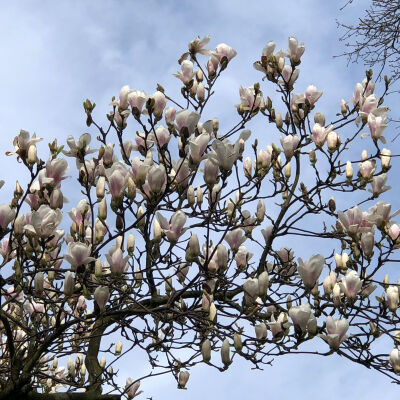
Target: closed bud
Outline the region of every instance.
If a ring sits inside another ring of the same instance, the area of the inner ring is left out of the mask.
[[[258,201],[256,214],[257,220],[257,221],[261,223],[264,220],[265,214],[266,209],[264,200],[261,199]]]
[[[317,123],[323,127],[324,127],[326,122],[324,114],[320,112],[317,112],[314,117],[314,122]]]
[[[106,199],[107,198],[103,197],[99,204],[98,209],[98,218],[103,221],[107,218],[107,206]]]
[[[222,344],[221,349],[221,360],[225,367],[229,366],[230,362],[231,364],[230,355],[230,347],[229,340],[226,338],[225,338]]]
[[[103,269],[102,264],[100,259],[98,257],[95,262],[95,275],[98,279],[99,278],[103,275]]]
[[[211,358],[211,346],[210,341],[209,339],[205,339],[201,345],[201,352],[203,360],[203,361],[207,363],[210,362]]]
[[[34,279],[34,285],[35,293],[39,295],[43,292],[44,278],[43,272],[37,272]]]
[[[291,166],[289,161],[285,166],[284,173],[285,171],[285,178],[288,179],[290,178],[291,174]]]
[[[121,341],[118,341],[115,346],[115,355],[117,355],[117,356],[121,354],[123,345]]]
[[[156,219],[154,220],[153,229],[153,239],[155,243],[159,243],[161,240],[162,234],[162,230],[158,220]]]
[[[347,161],[346,166],[346,176],[347,180],[351,181],[353,178],[353,169],[352,165],[350,161]]]
[[[183,389],[185,389],[187,383],[189,379],[190,373],[186,371],[182,371],[179,373],[178,384],[178,388]]]
[[[275,124],[276,122],[276,127],[279,129],[281,129],[283,125],[283,121],[281,113],[277,112],[279,113],[276,113]]]
[[[311,149],[309,153],[309,158],[312,165],[315,165],[316,161],[317,161],[316,156],[315,150],[313,149]]]
[[[198,186],[196,191],[197,203],[200,207],[203,201],[203,192],[200,186]]]
[[[104,176],[100,176],[98,179],[96,186],[96,194],[98,199],[102,199],[104,197],[105,193],[105,178]]]
[[[262,299],[267,293],[267,292],[269,285],[269,276],[267,271],[264,271],[259,275],[258,280],[258,294]]]
[[[27,160],[28,164],[33,165],[37,160],[37,150],[36,145],[32,144],[29,146]]]
[[[335,212],[336,208],[336,203],[334,197],[333,197],[328,201],[328,205],[329,209],[332,213]]]
[[[106,360],[104,356],[102,356],[99,363],[101,368],[104,369],[106,365]]]
[[[136,186],[133,179],[130,177],[129,176],[127,183],[127,198],[131,200],[132,200],[135,198],[136,194]]]
[[[192,185],[190,185],[187,190],[187,200],[189,205],[192,206],[195,204],[195,194],[194,189]]]
[[[75,281],[71,271],[67,271],[65,275],[64,283],[64,287],[63,291],[66,296],[70,296],[73,294],[75,283]]]
[[[237,352],[240,353],[243,347],[242,339],[240,333],[236,332],[234,335],[234,347]]]

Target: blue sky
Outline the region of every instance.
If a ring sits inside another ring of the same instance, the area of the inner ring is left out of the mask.
[[[325,92],[318,105],[327,115],[336,113],[342,98],[350,100],[355,83],[363,80],[365,67],[358,65],[347,66],[345,58],[332,58],[343,51],[335,18],[354,22],[370,1],[357,0],[341,13],[339,9],[346,1],[305,0],[301,1],[239,1],[235,0],[211,1],[30,1],[2,2],[0,18],[0,94],[0,154],[12,149],[12,138],[23,128],[45,139],[38,148],[44,159],[47,155],[46,143],[56,138],[61,144],[68,135],[78,136],[87,131],[82,103],[86,97],[97,103],[95,115],[97,121],[106,123],[105,115],[112,96],[125,84],[151,95],[159,82],[170,92],[178,94],[180,85],[172,75],[178,68],[177,59],[186,49],[187,43],[198,35],[210,34],[212,38],[209,49],[224,41],[239,52],[216,88],[217,94],[207,117],[218,116],[226,124],[237,114],[233,105],[239,103],[238,87],[246,87],[261,79],[261,74],[252,68],[252,62],[258,59],[265,44],[273,39],[279,48],[286,48],[288,36],[294,36],[306,44],[298,86],[300,92],[312,83]],[[224,374],[202,366],[192,370],[187,391],[178,391],[172,377],[157,378],[142,385],[145,393],[139,398],[180,399],[228,398],[232,400],[282,397],[303,399],[317,396],[323,399],[375,399],[379,397],[395,398],[399,390],[384,376],[334,356],[329,358],[290,355],[277,360],[263,371],[251,371],[249,363],[237,362]],[[25,181],[14,158],[1,156],[1,178],[7,183],[0,193],[1,203],[6,202],[6,197],[13,189],[15,180]],[[145,360],[131,355],[121,367],[121,382],[141,371]],[[253,135],[260,135],[266,129],[263,124],[253,126]],[[386,137],[390,140],[394,135],[394,128],[388,128]],[[265,95],[269,95],[267,87],[261,87]],[[396,202],[392,193],[386,199]],[[73,195],[67,195],[73,201]]]

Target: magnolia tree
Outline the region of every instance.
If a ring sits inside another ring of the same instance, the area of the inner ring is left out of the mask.
[[[140,394],[140,382],[158,374],[172,374],[181,390],[187,387],[191,368],[201,362],[223,372],[240,356],[256,369],[271,363],[273,358],[290,353],[337,354],[385,374],[395,382],[400,383],[399,320],[398,314],[399,284],[384,275],[397,260],[394,253],[400,245],[399,232],[390,204],[376,199],[390,187],[385,186],[392,156],[390,150],[381,147],[388,109],[382,106],[389,82],[380,97],[375,94],[370,70],[362,83],[357,83],[352,100],[340,101],[329,125],[324,114],[314,109],[322,94],[315,86],[294,90],[305,45],[290,37],[288,50],[275,52],[275,43],[269,42],[254,66],[279,94],[277,102],[263,96],[260,85],[239,89],[238,120],[234,127],[222,128],[217,119],[203,120],[202,115],[213,94],[214,85],[237,52],[226,44],[219,44],[213,52],[205,48],[210,37],[194,39],[180,59],[180,71],[174,75],[182,82],[182,100],[172,100],[160,85],[152,96],[124,85],[117,99],[113,98],[106,129],[94,120],[95,103],[84,101],[87,125],[96,130],[98,144],[91,147],[91,136],[87,132],[78,138],[68,137],[66,147],[49,144],[50,156],[46,162],[38,157],[36,143],[42,139],[23,131],[14,139],[14,154],[30,176],[25,189],[17,182],[11,201],[0,206],[1,268],[0,351],[0,398],[103,399],[134,398]],[[63,183],[69,166],[62,155],[75,159],[82,198],[71,211],[66,211]],[[136,365],[125,385],[118,385],[118,362],[133,351],[143,352],[149,363],[149,371],[141,374]],[[265,118],[271,125],[270,145],[262,146],[246,127],[253,118]],[[300,258],[292,244],[299,237],[304,243]],[[64,212],[70,225],[62,225]]]

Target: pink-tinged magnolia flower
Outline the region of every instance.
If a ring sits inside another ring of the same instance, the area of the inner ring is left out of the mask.
[[[258,283],[258,279],[256,278],[247,278],[247,279],[243,285],[244,299],[244,304],[249,305],[253,304],[258,296],[259,290]]]
[[[388,175],[385,173],[379,175],[372,178],[371,186],[371,190],[370,191],[376,196],[386,191],[391,189],[391,186],[386,186],[385,184],[387,180]]]
[[[282,136],[279,138],[286,158],[289,159],[292,157],[299,143],[299,137],[294,135],[288,135],[284,137]]]
[[[25,230],[34,234],[42,238],[46,238],[54,234],[57,226],[61,222],[62,218],[62,213],[59,209],[55,210],[51,209],[48,205],[41,205],[37,211],[33,211],[31,217],[30,224],[25,226]]]
[[[229,62],[233,57],[235,57],[237,53],[233,48],[224,43],[220,43],[222,44],[217,45],[216,49],[213,53],[218,59],[220,63],[225,56]]]
[[[254,87],[250,87],[246,88],[240,87],[239,91],[241,102],[241,104],[237,106],[237,108],[246,111],[252,111],[252,112],[256,111],[260,108],[264,108],[264,100],[262,92],[260,91],[256,94]]]
[[[286,247],[282,247],[277,253],[280,259],[283,263],[287,263],[292,261],[294,257],[294,252],[288,248]]]
[[[0,225],[2,229],[6,229],[9,223],[14,220],[16,214],[16,210],[11,208],[8,204],[1,204],[0,207]]]
[[[296,38],[292,37],[290,37],[288,42],[288,55],[292,61],[297,62],[299,62],[305,50],[305,46],[304,43],[300,43],[300,46]]]
[[[183,228],[186,222],[187,217],[183,211],[179,210],[173,214],[169,223],[168,222],[165,217],[164,217],[159,213],[157,213],[157,218],[160,225],[168,239],[172,242],[176,242],[179,238],[187,229]]]
[[[212,185],[214,184],[218,181],[219,169],[218,165],[209,159],[206,159],[204,166],[204,180],[206,184]]]
[[[253,255],[253,253],[248,252],[246,247],[242,245],[240,246],[239,247],[237,253],[236,253],[234,258],[236,262],[238,268],[245,268],[248,262],[251,258]]]
[[[322,91],[318,91],[316,87],[313,85],[309,85],[306,90],[305,95],[305,97],[311,106],[313,106],[318,100],[322,95],[323,93]]]
[[[194,56],[198,53],[205,55],[209,55],[211,53],[210,50],[204,48],[204,46],[206,46],[210,40],[210,36],[208,35],[203,38],[201,40],[199,36],[192,41],[188,43],[188,52],[183,53],[178,61],[180,64],[190,55]]]
[[[265,240],[265,243],[267,243],[272,233],[273,227],[272,225],[268,226],[267,225],[266,229],[262,229],[261,232]]]
[[[324,339],[329,345],[333,350],[338,350],[341,343],[347,339],[346,333],[349,327],[349,322],[345,319],[339,319],[335,320],[330,316],[328,316],[326,322],[326,329],[327,335],[320,335],[320,337]]]
[[[375,162],[375,160],[367,160],[360,163],[359,164],[359,168],[361,176],[365,179],[370,179],[374,173],[376,169]]]
[[[30,146],[35,144],[40,141],[44,139],[42,138],[36,138],[36,134],[34,133],[30,139],[30,133],[24,130],[20,130],[20,131],[19,135],[14,138],[13,143],[15,150],[12,152],[6,152],[6,155],[11,155],[17,153],[19,157],[26,157]]]
[[[285,83],[290,84],[288,85],[293,85],[294,83],[298,78],[300,72],[297,68],[293,71],[292,67],[289,65],[285,65],[283,68],[282,73],[282,77]]]
[[[163,111],[166,105],[166,99],[164,93],[160,92],[161,91],[157,91],[153,94],[152,99],[154,99],[154,106],[153,113],[157,118],[161,118]]]
[[[359,232],[363,232],[370,231],[371,227],[372,227],[373,223],[369,222],[368,213],[364,212],[363,213],[357,205],[347,211],[347,215],[340,211],[338,213],[338,217],[345,230],[350,234],[355,234]]]
[[[167,147],[168,144],[172,136],[169,132],[164,126],[161,125],[156,128],[155,133],[151,133],[151,135],[149,135],[150,141],[151,141],[156,144],[158,148],[162,149],[166,147]]]
[[[23,306],[25,311],[31,316],[35,314],[35,315],[40,314],[44,314],[45,312],[44,304],[41,302],[36,303],[35,301],[31,300],[30,301],[26,301]]]
[[[101,312],[102,311],[103,311],[107,302],[108,302],[110,295],[110,294],[109,290],[107,286],[101,286],[97,287],[94,293],[94,299],[98,306]]]
[[[64,255],[64,259],[71,264],[72,269],[75,270],[77,266],[86,265],[96,259],[90,256],[91,252],[91,245],[87,245],[83,243],[77,242],[70,242],[68,245],[68,254]]]
[[[187,129],[190,135],[193,133],[198,123],[200,118],[200,114],[196,112],[192,112],[186,109],[180,111],[176,113],[176,123],[178,131],[180,131],[184,128],[188,128]]]
[[[128,100],[133,112],[135,109],[139,111],[137,112],[142,112],[143,105],[145,104],[147,97],[145,92],[136,90],[132,90],[128,95]]]
[[[244,236],[244,232],[241,228],[236,228],[226,234],[224,239],[229,245],[231,249],[235,252],[238,250],[241,245],[245,242],[247,238]]]
[[[360,291],[363,283],[362,282],[359,276],[356,271],[352,270],[350,270],[342,280],[340,283],[340,287],[342,291],[348,299],[355,299]]]
[[[106,170],[106,174],[110,191],[113,197],[118,198],[122,196],[127,185],[129,176],[130,176],[129,172],[123,163],[119,162],[115,162],[117,163],[113,163],[112,167]]]
[[[128,107],[128,96],[131,91],[129,85],[125,85],[120,89],[119,98],[119,107],[122,109],[127,109]]]
[[[169,126],[173,125],[176,115],[176,111],[174,108],[170,107],[167,107],[164,114],[165,116],[165,120],[167,125]]]
[[[370,113],[377,109],[378,105],[378,100],[375,94],[370,95],[361,99],[360,115],[364,115],[366,116]]]
[[[318,254],[317,255],[313,255],[310,259],[305,262],[300,258],[298,260],[299,265],[298,266],[298,271],[303,282],[308,289],[312,289],[315,285],[318,280],[323,268],[325,264],[325,259],[322,255]]]
[[[389,231],[389,235],[394,242],[399,236],[400,232],[400,230],[399,225],[398,225],[394,223],[390,226]]]
[[[121,249],[119,247],[115,249],[115,245],[111,247],[108,254],[106,254],[106,258],[110,266],[110,269],[112,274],[117,276],[121,276],[127,270],[128,266],[129,254],[125,257],[123,257],[123,253]]]
[[[189,144],[191,152],[190,154],[192,162],[197,165],[200,163],[203,158],[204,151],[205,151],[210,140],[210,135],[207,133],[203,133],[198,136],[193,138],[189,141]]]
[[[206,68],[209,75],[211,77],[215,76],[216,73],[218,68],[219,62],[219,60],[217,56],[213,54],[212,54],[207,62]]]
[[[65,174],[69,168],[66,159],[59,159],[55,159],[47,161],[45,169],[40,171],[38,181],[39,185],[35,184],[33,185],[33,189],[38,190],[44,186],[49,185],[55,188],[60,186],[61,180],[65,179]]]
[[[164,166],[160,165],[156,167],[154,166],[150,168],[146,177],[145,183],[143,186],[143,190],[150,199],[153,193],[157,195],[164,192],[166,188],[167,182],[167,176],[166,171]]]
[[[84,199],[83,199],[78,202],[77,207],[68,212],[68,214],[74,223],[75,222],[78,226],[83,223],[86,225],[89,220],[91,213],[88,202]]]
[[[369,209],[368,220],[371,224],[375,224],[378,226],[382,225],[383,223],[387,223],[392,218],[400,214],[400,210],[397,210],[394,214],[390,215],[391,209],[391,205],[388,203],[382,201],[378,201],[380,202],[377,202],[375,206],[374,206]]]
[[[399,291],[397,286],[390,286],[386,289],[387,299],[387,305],[390,311],[395,312],[397,310],[399,302]]]
[[[365,255],[368,256],[372,255],[373,251],[374,243],[374,233],[372,232],[365,232],[361,234],[361,247]]]
[[[371,133],[371,137],[375,140],[377,140],[381,137],[384,130],[385,130],[387,126],[386,122],[387,120],[387,116],[388,115],[384,114],[380,116],[376,116],[372,113],[368,113],[368,125]]]
[[[257,168],[260,169],[268,169],[271,163],[271,155],[268,151],[262,150],[260,150],[257,156]]]
[[[333,125],[329,125],[328,127],[324,127],[318,123],[316,123],[313,127],[311,137],[316,146],[321,147],[323,146],[326,140],[328,134],[332,131],[333,127]]]
[[[311,325],[314,325],[314,321],[315,317],[312,313],[310,304],[306,303],[308,304],[303,304],[299,306],[291,307],[289,311],[289,315],[296,329],[300,331],[305,334],[310,326],[311,329]]]
[[[181,187],[186,187],[188,184],[189,179],[192,174],[191,170],[190,169],[188,160],[186,158],[184,159],[182,158],[178,161],[172,161],[173,169],[170,174],[172,182],[173,183],[183,186]]]
[[[394,348],[390,354],[389,361],[394,370],[396,374],[400,373],[400,350],[396,348]]]
[[[189,83],[193,78],[194,74],[193,69],[193,62],[188,60],[184,60],[181,64],[181,71],[178,72],[174,74],[173,75],[181,80],[185,85]]]
[[[340,143],[340,139],[338,134],[336,132],[332,131],[330,132],[329,132],[327,136],[327,140],[328,150],[332,151],[331,152],[335,151]]]

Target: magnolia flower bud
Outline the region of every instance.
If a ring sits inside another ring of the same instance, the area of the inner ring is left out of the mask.
[[[211,358],[211,346],[210,341],[209,339],[205,339],[201,345],[201,351],[203,359],[203,361],[207,363],[210,362]]]
[[[258,280],[258,294],[262,299],[267,293],[267,292],[269,285],[269,276],[267,271],[264,271],[259,275]]]
[[[100,176],[98,179],[96,186],[96,194],[98,199],[100,199],[104,197],[105,193],[105,178],[104,176]]]
[[[29,147],[28,151],[27,162],[28,164],[33,165],[37,160],[37,150],[36,145],[32,144]]]
[[[233,342],[234,340],[234,347],[237,352],[240,353],[243,347],[242,339],[240,334],[236,332],[234,335]]]
[[[324,279],[323,284],[324,291],[326,295],[328,295],[332,294],[334,286],[335,286],[336,282],[336,275],[332,270],[329,275]]]
[[[106,360],[104,356],[102,356],[100,360],[99,364],[102,369],[104,369],[106,365]]]
[[[107,218],[107,206],[106,199],[107,198],[103,197],[99,204],[98,209],[98,218],[103,221]]]
[[[64,283],[64,287],[63,291],[66,296],[70,296],[73,294],[75,283],[74,278],[71,271],[67,271],[65,275]]]
[[[43,291],[44,281],[44,277],[43,272],[37,272],[34,278],[34,287],[35,291],[39,296]]]
[[[213,301],[210,305],[209,312],[209,319],[211,322],[215,322],[216,320],[217,314],[217,310],[215,305]]]
[[[314,117],[314,122],[317,123],[322,126],[325,126],[325,117],[323,113],[319,112],[317,112]]]
[[[315,150],[313,149],[311,149],[309,153],[309,159],[312,165],[315,165],[316,161],[317,161],[316,156]]]
[[[350,270],[342,280],[340,284],[341,289],[345,295],[347,297],[351,300],[355,299],[360,291],[362,286],[362,282],[359,276],[356,271],[352,270]]]
[[[291,175],[291,166],[289,161],[285,166],[284,172],[286,180],[287,179],[289,179]]]
[[[258,222],[262,222],[264,220],[265,214],[266,209],[264,200],[261,199],[258,201],[256,214],[257,220]]]
[[[231,364],[230,355],[230,347],[229,340],[226,338],[225,338],[221,347],[221,360],[225,367],[229,366],[230,362]]]
[[[95,275],[98,279],[99,278],[103,275],[103,267],[100,259],[98,258],[95,263]]]
[[[203,201],[203,192],[200,186],[198,186],[196,190],[196,193],[197,203],[200,207]]]
[[[178,388],[183,389],[185,388],[190,376],[189,372],[185,371],[181,371],[179,374],[178,383]]]
[[[391,151],[387,149],[382,149],[381,151],[380,160],[381,158],[382,169],[386,170],[388,169],[390,165],[391,155]]]
[[[266,339],[268,333],[266,324],[263,322],[255,326],[255,331],[256,337],[259,341],[260,340]]]
[[[276,125],[277,128],[280,129],[282,128],[283,124],[282,116],[280,112],[276,113],[275,121]]]
[[[389,360],[396,374],[399,374],[400,372],[400,350],[399,350],[396,348],[394,348],[390,354],[390,356]]]
[[[243,167],[244,173],[246,177],[246,178],[251,179],[252,177],[252,162],[250,157],[248,157],[244,160],[243,165]]]
[[[195,196],[194,189],[192,185],[190,185],[187,190],[187,200],[189,205],[192,206],[195,204]]]
[[[334,304],[336,307],[340,306],[341,302],[341,289],[339,284],[337,283],[336,283],[333,288],[332,295],[333,293],[333,300]]]
[[[157,219],[154,220],[153,229],[153,239],[155,243],[159,243],[161,240],[162,234],[162,230],[160,224]]]
[[[390,226],[388,233],[391,239],[394,241],[399,237],[400,229],[398,225],[394,223]]]
[[[118,356],[119,355],[121,354],[123,345],[121,341],[118,341],[115,346],[115,352],[114,354]]]
[[[390,286],[386,289],[387,299],[387,305],[390,311],[395,312],[397,310],[399,302],[399,291],[397,286]]]
[[[97,304],[99,307],[100,311],[103,311],[105,306],[109,299],[110,295],[108,287],[104,286],[100,286],[98,287],[97,287],[94,293],[94,299]]]

